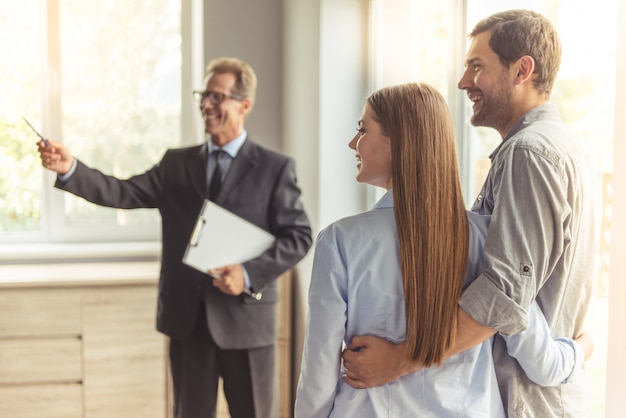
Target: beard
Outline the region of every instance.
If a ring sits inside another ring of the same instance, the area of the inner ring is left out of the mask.
[[[510,92],[502,87],[506,84],[503,80],[501,85],[495,87],[489,95],[484,93],[480,106],[473,114],[471,118],[471,125],[476,126],[489,127],[500,131],[500,129],[508,124],[510,120],[512,112],[512,102]]]
[[[511,104],[509,96],[498,96],[496,97],[483,97],[482,104],[480,108],[472,115],[471,122],[473,126],[477,126],[490,127],[499,130],[504,124],[508,122],[510,113],[509,109]]]

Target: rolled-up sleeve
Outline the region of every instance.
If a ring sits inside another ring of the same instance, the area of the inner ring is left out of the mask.
[[[511,335],[525,330],[528,325],[527,312],[519,304],[504,293],[488,278],[483,273],[464,291],[460,301],[460,307],[474,319],[486,326],[496,329],[504,335]]]

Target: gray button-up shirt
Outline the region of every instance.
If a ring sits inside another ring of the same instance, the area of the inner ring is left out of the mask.
[[[535,297],[545,315],[554,337],[576,337],[581,330],[590,299],[596,268],[598,236],[598,189],[595,185],[596,176],[579,144],[568,133],[555,105],[545,104],[533,109],[523,116],[491,156],[492,165],[481,191],[472,208],[475,212],[493,215],[485,245],[485,270],[463,294],[460,305],[473,318],[505,335],[516,334],[527,327],[527,310]],[[508,356],[503,339],[497,335],[494,344],[494,358],[500,389],[509,417],[589,417],[589,389],[584,373],[574,382],[544,389],[530,381],[513,358]]]

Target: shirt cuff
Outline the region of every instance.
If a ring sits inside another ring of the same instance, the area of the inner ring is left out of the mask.
[[[75,158],[74,157],[72,165],[69,171],[66,173],[62,175],[60,174],[57,176],[58,180],[64,183],[68,181],[75,171],[77,166],[77,159]]]
[[[570,375],[561,383],[565,384],[574,382],[576,379],[577,372],[581,369],[584,363],[584,351],[581,345],[575,341],[569,338],[555,338],[555,341],[559,341],[563,342],[572,346],[574,350],[575,362]]]
[[[249,290],[253,290],[251,288],[251,284],[250,280],[249,275],[246,268],[245,268],[242,263],[242,268],[244,276],[245,288]]]

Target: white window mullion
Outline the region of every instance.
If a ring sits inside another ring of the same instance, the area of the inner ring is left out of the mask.
[[[181,141],[184,146],[204,142],[204,124],[197,106],[197,102],[192,98],[192,91],[204,88],[203,84],[205,62],[204,57],[204,26],[203,22],[204,12],[202,0],[182,0],[181,26],[182,48],[182,83]]]
[[[55,141],[62,142],[61,67],[60,12],[60,0],[45,0],[45,7],[42,7],[45,25],[42,34],[44,38],[42,45],[42,123],[44,134]],[[42,229],[46,235],[48,240],[58,240],[59,235],[63,233],[64,215],[64,200],[62,194],[54,192],[53,185],[56,178],[55,174],[45,169],[42,178],[43,188],[42,199],[44,203],[41,217]]]

